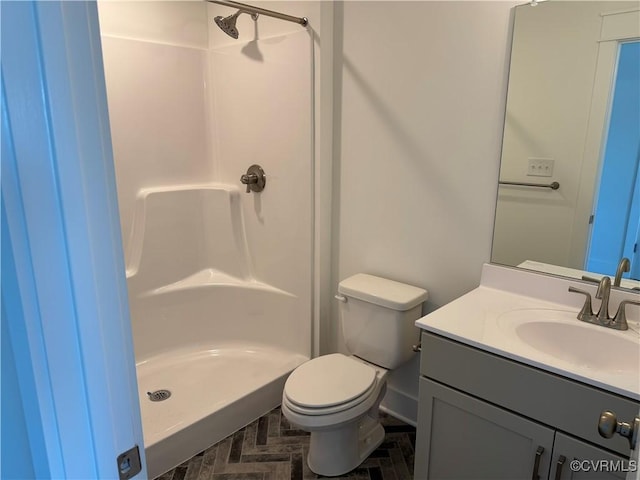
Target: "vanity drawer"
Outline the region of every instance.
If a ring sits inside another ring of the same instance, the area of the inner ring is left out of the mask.
[[[630,450],[628,440],[617,435],[610,439],[602,438],[596,430],[601,411],[609,410],[615,413],[619,421],[631,421],[639,414],[640,406],[639,402],[554,374],[427,332],[423,332],[420,371],[424,376],[535,420],[626,456]]]

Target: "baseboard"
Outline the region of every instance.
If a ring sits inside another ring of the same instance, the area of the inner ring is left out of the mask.
[[[415,427],[417,426],[417,422],[418,400],[415,398],[401,391],[396,389],[391,386],[387,385],[387,392],[379,408],[384,412],[406,423]]]

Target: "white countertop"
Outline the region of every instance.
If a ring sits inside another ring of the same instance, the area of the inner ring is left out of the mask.
[[[634,399],[640,400],[640,314],[635,306],[628,306],[629,330],[622,332],[576,320],[580,328],[605,330],[602,335],[620,336],[638,343],[638,358],[619,358],[622,369],[610,368],[604,369],[565,360],[536,349],[520,340],[498,320],[510,312],[531,309],[561,312],[571,320],[571,312],[577,315],[585,296],[568,293],[568,286],[572,285],[587,291],[593,288],[583,283],[494,265],[485,265],[481,285],[476,289],[418,320],[415,325],[422,329],[501,356]],[[612,291],[610,309],[618,305],[620,298],[638,299],[638,295],[628,292]],[[616,356],[618,352],[612,351],[599,354]],[[629,366],[629,361],[639,365]],[[594,308],[599,304],[596,299]]]

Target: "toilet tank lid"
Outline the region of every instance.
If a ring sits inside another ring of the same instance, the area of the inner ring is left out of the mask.
[[[428,296],[428,292],[424,289],[380,277],[367,274],[359,273],[343,280],[339,283],[338,292],[345,296],[354,298],[387,308],[400,311],[408,310],[427,300]]]

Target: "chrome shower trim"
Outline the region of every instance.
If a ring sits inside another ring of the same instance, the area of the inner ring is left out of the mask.
[[[296,17],[278,12],[230,0],[206,0],[209,2],[239,9],[248,13],[264,15],[299,24],[305,27],[308,25],[308,19],[305,17]]]

